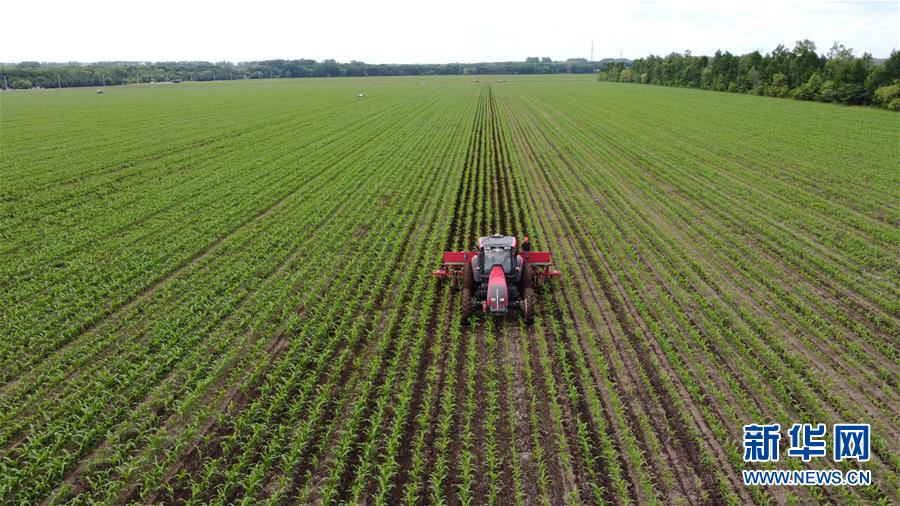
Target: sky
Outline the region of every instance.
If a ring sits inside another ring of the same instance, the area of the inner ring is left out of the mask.
[[[559,60],[574,57],[590,58],[592,42],[594,59],[621,56],[631,58],[689,50],[694,54],[711,54],[720,49],[742,54],[758,49],[764,54],[780,43],[790,48],[800,39],[812,39],[822,54],[837,40],[857,53],[870,52],[876,57],[887,57],[900,43],[900,0],[848,1],[776,0],[626,0],[604,1],[542,0],[491,1],[485,0],[358,2],[335,0],[312,2],[261,0],[159,0],[144,2],[97,0],[85,2],[51,0],[8,2],[3,9],[3,43],[0,47],[0,62],[39,61],[171,61],[175,60],[238,61],[309,58],[374,63],[430,63],[500,61],[520,61],[531,55]]]

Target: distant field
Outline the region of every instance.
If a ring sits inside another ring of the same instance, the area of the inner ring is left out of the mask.
[[[261,503],[596,503],[687,504],[900,502],[900,115],[880,110],[671,88],[601,83],[582,77],[459,77],[304,79],[116,87],[0,93],[0,503],[130,502]],[[534,326],[514,317],[461,325],[460,294],[430,277],[444,249],[472,248],[478,236],[495,232],[530,236],[538,249],[551,249],[562,280],[542,290]],[[872,461],[863,464],[783,458],[770,468],[872,469],[875,485],[860,487],[746,487],[740,482],[743,463],[743,424],[781,422],[783,452],[792,422],[872,424]]]

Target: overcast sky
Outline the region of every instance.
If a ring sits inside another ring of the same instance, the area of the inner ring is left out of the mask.
[[[359,60],[371,63],[425,63],[523,60],[526,56],[549,56],[558,61],[571,57],[589,57],[593,40],[595,58],[624,56],[630,58],[688,50],[696,54],[711,54],[718,48],[740,54],[758,49],[765,54],[781,42],[791,48],[796,40],[810,38],[822,54],[837,40],[854,49],[857,56],[866,51],[883,58],[900,45],[900,0],[875,1],[743,0],[627,0],[578,2],[569,0],[524,0],[493,2],[486,0],[351,2],[340,0],[278,2],[271,0],[160,0],[133,3],[124,0],[60,1],[10,1],[3,7],[3,42],[0,46],[0,61],[106,61],[117,60],[162,61],[177,60],[242,61],[281,58]]]

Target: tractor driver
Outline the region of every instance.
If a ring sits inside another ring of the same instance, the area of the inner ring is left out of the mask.
[[[522,251],[526,252],[530,252],[532,250],[532,246],[528,237],[529,236],[524,236],[523,241],[521,247]]]

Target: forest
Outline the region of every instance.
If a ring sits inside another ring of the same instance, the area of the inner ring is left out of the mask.
[[[629,82],[733,92],[855,105],[871,104],[894,110],[900,110],[900,53],[895,49],[883,63],[878,63],[868,52],[857,58],[852,50],[837,42],[823,55],[817,54],[815,43],[809,40],[797,41],[793,50],[779,44],[772,52],[764,55],[757,51],[738,56],[719,50],[712,57],[692,55],[690,51],[670,54],[664,57],[652,55],[629,62],[613,62],[598,73],[598,80],[605,81]]]
[[[202,61],[154,62],[45,63],[33,61],[26,61],[14,64],[0,64],[0,87],[14,89],[80,87],[179,81],[204,81],[277,78],[392,76],[515,74],[592,74],[614,62],[626,60],[609,58],[598,61],[589,61],[584,58],[570,58],[565,61],[554,61],[548,57],[529,57],[524,61],[500,62],[426,64],[371,64],[354,60],[344,64],[331,59],[318,61],[310,59],[286,60],[282,59],[234,63],[225,61],[215,63]]]

